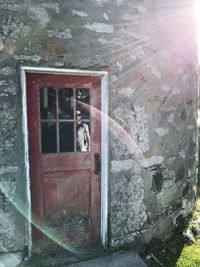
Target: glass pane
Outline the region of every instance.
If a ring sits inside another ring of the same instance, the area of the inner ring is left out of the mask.
[[[74,126],[73,122],[71,123],[60,123],[59,128],[60,146],[60,152],[73,152],[74,150]]]
[[[82,117],[82,119],[90,119],[90,90],[88,89],[86,89],[82,88],[84,89],[76,89],[76,98],[77,102],[76,109],[81,111]]]
[[[41,135],[42,147],[42,153],[56,153],[57,151],[56,133],[56,123],[48,123],[44,122],[46,123],[42,123],[41,131],[42,131]]]
[[[74,105],[73,96],[73,89],[59,89],[59,113],[60,111],[59,118],[62,119],[73,119],[73,109]]]
[[[40,115],[41,119],[55,119],[56,117],[56,91],[54,88],[46,87],[42,87],[40,90]]]
[[[90,128],[88,123],[80,122],[77,119],[76,132],[76,143],[77,151],[83,151],[81,152],[90,151],[90,142],[91,144],[90,137]]]

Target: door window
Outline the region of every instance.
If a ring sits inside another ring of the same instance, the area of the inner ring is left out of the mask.
[[[40,89],[40,114],[41,136],[41,148],[43,154],[50,153],[77,152],[86,152],[90,150],[90,126],[91,122],[90,113],[90,89],[84,88],[62,88],[46,87],[42,86]]]

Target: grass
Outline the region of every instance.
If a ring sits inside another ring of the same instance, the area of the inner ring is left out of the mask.
[[[200,239],[198,239],[195,244],[189,245],[185,245],[181,254],[176,264],[177,267],[199,267],[200,265]]]
[[[187,244],[185,244],[178,260],[176,266],[179,267],[200,267],[200,237],[197,237],[195,241],[197,241],[195,243]],[[188,227],[190,230],[195,231],[196,227],[196,222],[200,217],[200,200],[199,198],[196,202],[196,205],[195,210],[193,214],[193,216]]]

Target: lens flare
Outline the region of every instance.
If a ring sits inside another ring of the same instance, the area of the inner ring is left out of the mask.
[[[122,147],[126,147],[127,154],[132,155],[135,159],[140,165],[142,167],[146,168],[146,161],[144,157],[142,152],[136,143],[133,136],[124,129],[114,120],[103,113],[99,110],[84,103],[85,108],[91,109],[96,118],[103,121],[107,120],[110,126],[110,130],[115,138],[117,142],[120,142]],[[30,223],[36,228],[45,236],[50,240],[51,240],[61,248],[69,252],[76,254],[87,254],[88,251],[78,247],[74,246],[67,241],[67,238],[63,238],[60,234],[55,228],[51,226],[46,224],[42,224],[32,213],[29,224]],[[27,207],[22,204],[20,199],[11,199],[8,194],[6,186],[5,187],[1,185],[0,190],[14,207],[19,211],[21,215],[25,217],[28,222],[29,217],[27,214]]]
[[[195,16],[197,28],[197,37],[198,53],[198,63],[200,63],[200,0],[196,0],[195,7]]]

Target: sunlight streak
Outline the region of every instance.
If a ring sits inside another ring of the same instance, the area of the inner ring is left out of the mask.
[[[200,0],[196,0],[195,9],[195,17],[197,25],[197,37],[198,53],[198,62],[200,65]]]

